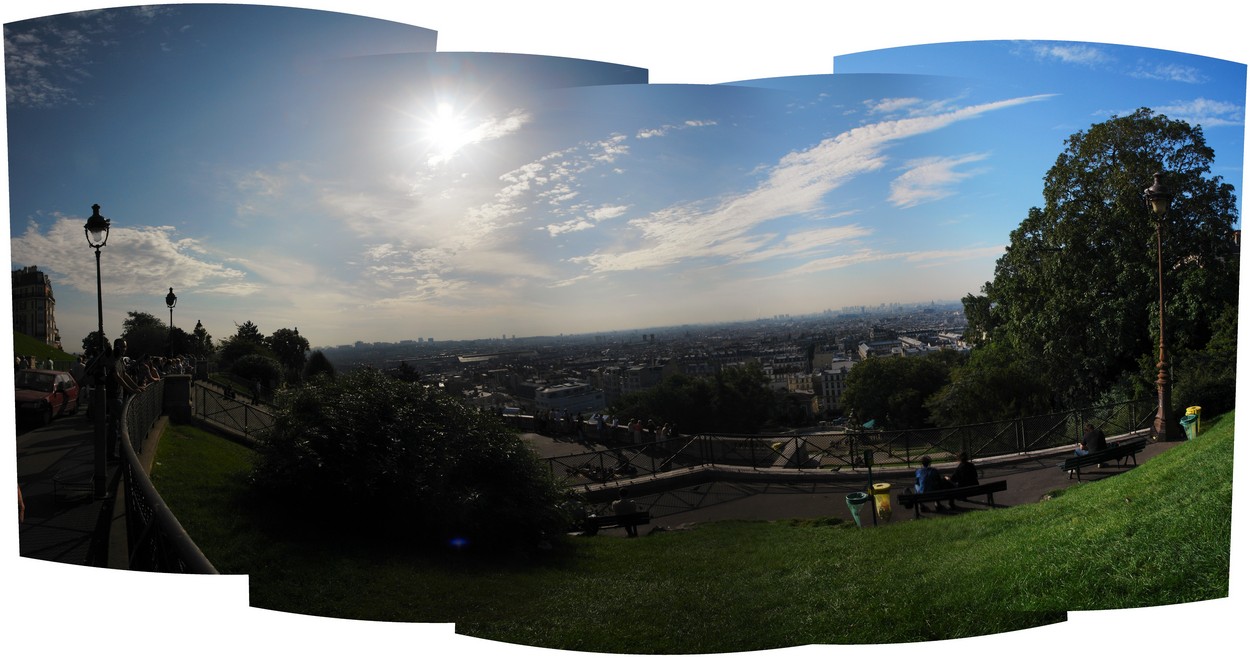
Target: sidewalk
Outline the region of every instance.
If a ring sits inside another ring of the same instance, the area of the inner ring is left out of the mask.
[[[797,518],[837,518],[849,523],[854,522],[845,500],[848,493],[866,490],[867,470],[852,472],[829,473],[816,481],[796,482],[778,478],[772,482],[723,481],[707,483],[660,493],[640,493],[630,496],[653,515],[652,528],[678,529],[702,522],[721,520],[775,520]],[[1070,448],[1058,448],[1025,455],[976,460],[980,482],[1007,480],[1008,490],[995,494],[995,507],[1007,507],[1038,502],[1052,492],[1077,484],[1077,479],[1060,470],[1057,466],[1072,453]],[[891,484],[893,511],[889,524],[916,520],[913,511],[898,504],[896,494],[914,482],[914,468],[873,469],[873,482]],[[588,450],[577,442],[562,441],[527,432],[521,437],[544,458],[580,454]],[[1134,468],[1131,458],[1128,465],[1082,471],[1082,483],[1104,479]],[[1175,442],[1150,443],[1136,457],[1139,465],[1179,443]],[[950,514],[987,509],[977,496]],[[600,534],[626,536],[623,529],[608,529]],[[939,511],[921,515],[921,520],[942,515]],[[939,472],[949,472],[949,467],[939,467]],[[865,525],[872,524],[869,516],[864,518]],[[878,518],[878,525],[888,522]]]
[[[20,556],[76,565],[106,566],[108,562],[107,532],[97,532],[113,522],[114,497],[98,500],[93,496],[94,449],[94,424],[83,411],[72,416],[60,418],[45,426],[31,429],[18,435],[16,443],[17,480],[26,506],[25,522],[19,525]],[[110,493],[116,491],[117,461],[106,466]]]

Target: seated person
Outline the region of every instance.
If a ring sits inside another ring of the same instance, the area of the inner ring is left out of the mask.
[[[1085,430],[1082,438],[1074,452],[1078,456],[1083,456],[1093,452],[1107,449],[1106,437],[1102,430],[1096,428],[1090,423],[1086,423],[1084,429]]]
[[[921,458],[921,468],[917,469],[916,474],[916,483],[914,489],[914,493],[926,493],[935,491],[946,488],[946,482],[931,465],[931,459],[927,454]],[[941,503],[937,503],[937,509],[942,510],[945,509]],[[930,511],[923,505],[921,505],[921,511]]]
[[[959,461],[955,469],[952,474],[946,477],[948,484],[953,488],[959,487],[974,486],[978,484],[977,469],[970,461],[967,452],[961,452],[959,455]],[[953,498],[950,502],[952,509],[956,506]]]

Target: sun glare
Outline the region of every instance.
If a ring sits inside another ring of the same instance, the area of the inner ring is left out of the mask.
[[[464,146],[471,140],[471,129],[466,126],[461,117],[454,107],[448,103],[440,103],[430,119],[426,121],[425,137],[431,147],[431,153],[428,161],[432,166],[448,161]]]

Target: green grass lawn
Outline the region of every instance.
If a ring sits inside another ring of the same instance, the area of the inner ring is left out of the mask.
[[[246,479],[252,453],[235,443],[186,427],[173,427],[162,440],[152,480],[202,550],[222,573],[248,573],[253,606],[312,615],[390,621],[455,622],[458,633],[512,643],[573,650],[630,653],[719,653],[811,644],[888,643],[958,638],[1027,628],[1065,620],[1067,611],[1162,605],[1228,596],[1234,416],[1206,420],[1199,440],[1182,443],[1132,470],[1106,479],[1077,485],[1042,503],[860,530],[849,524],[809,522],[714,522],[626,541],[613,536],[577,537],[538,557],[488,562],[463,555],[423,555],[398,547],[378,548],[317,528],[301,534],[275,531],[248,501]]]

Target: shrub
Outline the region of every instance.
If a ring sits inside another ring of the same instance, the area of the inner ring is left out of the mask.
[[[261,459],[251,478],[257,491],[293,510],[299,519],[318,524],[332,524],[372,536],[436,545],[449,543],[489,548],[532,546],[566,528],[559,508],[560,490],[536,455],[495,416],[469,407],[447,395],[418,384],[396,380],[369,368],[334,378],[319,378],[281,398],[272,431],[262,440]]]

